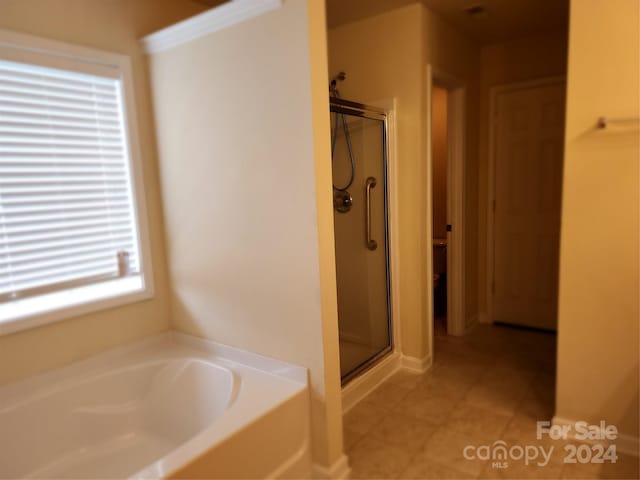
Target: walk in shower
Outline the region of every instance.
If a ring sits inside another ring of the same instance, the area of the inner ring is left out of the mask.
[[[384,110],[347,101],[339,98],[333,82],[330,102],[331,118],[335,240],[341,376],[343,383],[354,377],[392,350],[388,225],[387,156],[387,116]]]

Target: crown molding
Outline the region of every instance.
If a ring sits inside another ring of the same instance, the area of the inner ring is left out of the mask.
[[[276,9],[282,6],[283,0],[233,0],[226,3],[144,37],[141,42],[146,53],[152,54],[173,48],[185,43]]]

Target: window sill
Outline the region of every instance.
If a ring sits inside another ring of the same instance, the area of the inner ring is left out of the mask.
[[[59,292],[47,294],[15,301],[0,305],[0,336],[5,335],[105,309],[116,307],[148,299],[153,296],[152,288],[146,285],[142,276],[131,276],[97,284],[74,288]]]

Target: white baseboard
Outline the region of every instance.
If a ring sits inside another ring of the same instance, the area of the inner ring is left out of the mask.
[[[402,355],[400,364],[402,368],[416,373],[424,373],[431,367],[432,363],[432,359],[431,355],[424,357],[421,359],[414,357]]]
[[[312,464],[311,478],[323,480],[334,480],[348,479],[351,470],[348,463],[348,457],[343,454],[334,464],[329,467],[322,466],[317,464]]]
[[[394,352],[381,360],[378,364],[351,381],[342,389],[342,400],[343,414],[346,413],[374,390],[381,384],[400,369],[404,369],[416,373],[424,373],[432,366],[432,357],[428,356],[421,359],[404,355]]]
[[[607,441],[607,443],[616,445],[617,452],[638,457],[640,454],[640,443],[639,438],[634,436],[620,433],[618,433],[617,438],[612,441]],[[575,426],[577,421],[557,416],[554,416],[551,424],[563,426],[564,425]],[[570,438],[575,438],[575,428],[574,426],[569,433]],[[595,441],[579,440],[588,443],[601,443],[603,442]],[[599,426],[590,425],[591,428],[595,427],[599,429]]]
[[[342,390],[342,402],[343,414],[347,412],[382,383],[397,371],[401,366],[401,354],[394,352],[382,359],[377,364],[348,383]]]

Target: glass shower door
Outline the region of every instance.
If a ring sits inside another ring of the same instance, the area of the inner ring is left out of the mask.
[[[387,220],[388,203],[387,199],[386,116],[383,111],[333,98],[331,102],[333,180],[335,241],[341,375],[344,382],[355,376],[391,350],[392,345]]]

